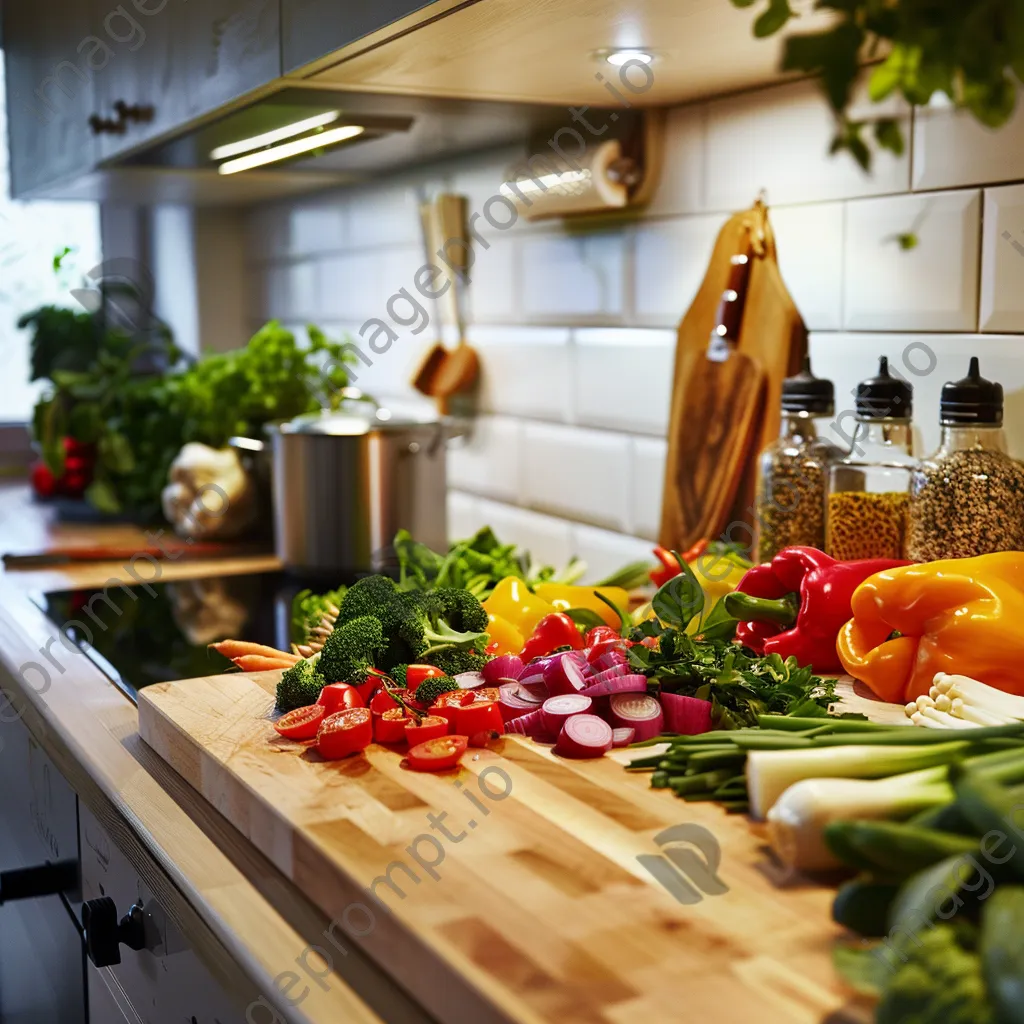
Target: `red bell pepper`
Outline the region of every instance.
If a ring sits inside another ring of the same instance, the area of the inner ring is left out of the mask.
[[[736,637],[743,645],[762,655],[778,654],[784,659],[794,655],[801,665],[810,665],[816,673],[841,672],[842,666],[835,650],[838,633],[852,615],[851,598],[858,586],[875,573],[910,563],[903,561],[880,559],[839,562],[817,549],[808,547],[790,547],[778,553],[772,561],[756,566],[747,572],[733,593],[725,597],[725,609],[739,620]]]
[[[583,640],[576,625],[566,613],[552,613],[543,617],[538,623],[519,656],[524,663],[541,656],[546,655],[561,647],[569,647],[575,650],[583,649]]]

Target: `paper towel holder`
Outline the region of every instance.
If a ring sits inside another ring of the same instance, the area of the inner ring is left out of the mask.
[[[559,132],[549,139],[533,140],[529,150],[532,155],[508,168],[500,192],[515,204],[518,214],[529,220],[618,212],[647,203],[653,194],[661,170],[665,117],[664,110],[615,111],[599,135],[595,134],[581,149],[582,132],[572,130],[572,143],[562,143]]]

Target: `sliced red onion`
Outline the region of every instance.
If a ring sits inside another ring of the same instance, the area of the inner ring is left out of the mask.
[[[587,656],[588,662],[592,665],[607,655],[611,655],[614,658],[616,654],[625,657],[625,642],[621,639],[610,639],[608,640],[602,640],[588,649]],[[607,665],[604,667],[611,667]]]
[[[485,664],[482,670],[483,676],[487,683],[496,685],[509,680],[518,680],[523,673],[523,661],[515,654],[506,654],[494,658]]]
[[[596,673],[591,676],[588,681],[588,685],[593,685],[603,683],[609,680],[621,677],[627,675],[635,674],[629,669],[628,665],[620,665]]]
[[[545,682],[551,695],[569,694],[580,692],[587,684],[580,667],[567,653],[548,666],[545,671]]]
[[[636,735],[635,729],[631,727],[620,727],[618,728],[613,728],[612,737],[613,735],[613,748],[619,748],[626,747],[633,743]]]
[[[563,658],[569,658],[580,670],[584,677],[590,675],[592,671],[592,667],[587,659],[587,652],[584,650],[575,650],[563,654]]]
[[[499,706],[506,724],[512,720],[537,709],[538,704],[526,701],[517,692],[518,684],[512,682],[501,685],[500,689]]]
[[[507,732],[531,736],[543,728],[543,723],[541,715],[541,709],[537,708],[527,713],[509,720],[507,724]]]
[[[620,649],[609,649],[596,658],[590,659],[590,662],[596,672],[600,672],[620,666],[628,666],[628,657],[624,651]]]
[[[684,695],[662,692],[659,697],[664,713],[666,731],[685,735],[697,735],[711,730],[711,702]]]
[[[453,677],[461,689],[474,689],[489,683],[481,672],[473,671],[468,671],[460,673]]]
[[[664,729],[664,717],[662,707],[656,698],[645,693],[618,693],[609,698],[609,712],[613,728],[635,728],[636,739],[642,741],[658,736]]]
[[[572,693],[549,697],[542,705],[542,719],[545,729],[557,736],[568,719],[574,715],[589,712],[592,706],[592,702],[590,698],[578,693]]]
[[[612,747],[613,739],[612,727],[595,715],[585,714],[577,714],[566,720],[554,748],[555,753],[568,758],[591,758],[603,756]]]
[[[593,698],[622,693],[641,693],[647,690],[647,678],[641,674],[628,674],[608,678],[601,682],[591,684],[582,691],[585,695]]]
[[[525,700],[531,701],[538,704],[543,702],[550,694],[546,685],[543,681],[532,683],[524,683],[520,680],[517,684],[519,695]]]

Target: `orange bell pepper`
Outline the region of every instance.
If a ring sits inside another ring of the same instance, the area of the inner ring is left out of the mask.
[[[851,603],[853,617],[839,632],[836,651],[845,670],[884,700],[904,704],[928,693],[937,672],[967,675],[1006,692],[1024,696],[1024,552],[1001,552],[971,558],[942,560],[890,569],[871,576],[855,590]]]

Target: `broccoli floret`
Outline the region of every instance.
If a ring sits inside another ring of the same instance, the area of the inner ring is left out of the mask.
[[[396,584],[389,578],[380,574],[361,578],[347,590],[341,602],[338,622],[342,623],[366,616],[379,617],[379,613],[393,602],[397,592]]]
[[[316,663],[303,659],[285,671],[277,687],[276,694],[276,708],[284,712],[316,703],[326,680],[317,672]]]
[[[455,676],[461,673],[481,671],[491,658],[474,647],[468,649],[458,648],[447,648],[432,655],[426,660],[451,676]]]
[[[429,678],[423,681],[416,690],[415,696],[417,703],[428,707],[432,705],[442,693],[459,690],[460,688],[457,682],[448,675]]]
[[[987,997],[980,958],[974,953],[963,948],[957,940],[957,931],[951,925],[940,925],[916,935],[916,944],[906,944],[902,950],[908,961],[898,965],[896,974],[887,985],[876,1013],[876,1024],[994,1024],[995,1018]]]
[[[400,664],[390,669],[388,673],[394,681],[398,689],[405,689],[406,685],[407,671],[410,665],[406,664]]]
[[[356,685],[364,682],[369,669],[375,667],[386,646],[385,638],[380,621],[372,616],[361,616],[337,626],[325,641],[317,665],[318,672],[328,682],[346,682]]]
[[[448,612],[461,616],[461,608],[439,591],[429,593],[408,593],[402,595],[400,605],[404,606],[404,612],[396,623],[394,632],[413,651],[413,657],[405,660],[423,660],[442,650],[459,647],[464,648],[473,646],[482,640],[486,630],[472,631],[463,631],[453,627],[445,617]]]
[[[487,631],[489,624],[488,614],[476,597],[465,589],[443,587],[435,590],[429,595],[433,608],[437,609],[437,614],[453,629],[458,631],[482,633]]]

